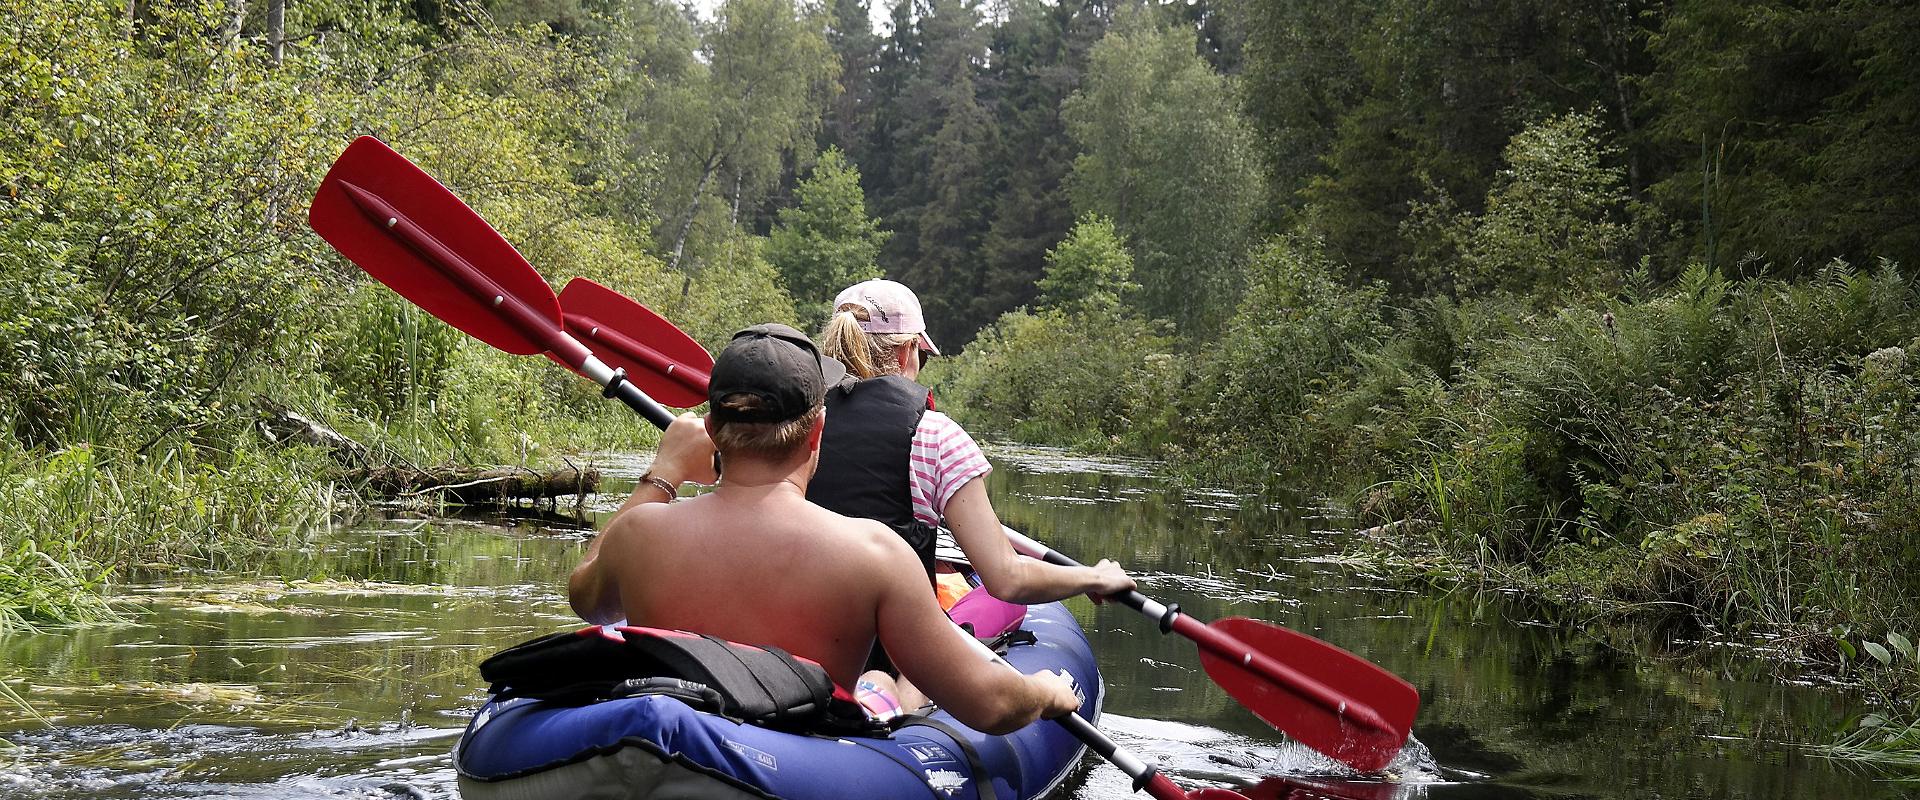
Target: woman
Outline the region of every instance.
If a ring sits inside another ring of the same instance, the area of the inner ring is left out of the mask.
[[[819,467],[808,489],[808,499],[839,513],[877,519],[890,525],[914,547],[931,579],[937,527],[943,519],[989,594],[1003,601],[1025,604],[1048,602],[1083,593],[1098,598],[1136,586],[1116,563],[1105,559],[1090,567],[1062,567],[1017,554],[1007,540],[986,493],[984,477],[992,469],[972,438],[947,416],[935,410],[927,388],[915,382],[927,356],[940,354],[928,335],[920,304],[910,288],[889,280],[869,280],[846,289],[835,300],[835,312],[820,336],[821,353],[845,363],[850,379],[827,393],[828,420],[821,444]]]

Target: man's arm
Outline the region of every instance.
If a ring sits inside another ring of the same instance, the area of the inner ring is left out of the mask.
[[[1102,560],[1093,566],[1068,567],[1046,563],[1017,553],[1008,542],[989,500],[983,478],[975,477],[957,490],[947,502],[945,509],[946,522],[991,596],[1007,602],[1028,604],[1054,601],[1078,594],[1091,594],[1099,597],[1135,588],[1135,582],[1114,561]]]
[[[592,540],[582,562],[569,578],[569,597],[573,610],[586,621],[595,624],[609,624],[625,618],[616,571],[612,565],[619,559],[603,560],[601,556],[605,542],[618,536],[637,535],[630,530],[636,522],[627,513],[640,505],[672,502],[674,494],[644,480],[603,527],[603,532]],[[685,412],[673,421],[662,436],[660,446],[649,472],[675,488],[688,481],[710,483],[717,479],[712,469],[714,446],[700,417]]]
[[[877,616],[880,640],[903,676],[962,723],[988,734],[1006,734],[1024,727],[1039,718],[1057,716],[1077,710],[1081,701],[1066,680],[1049,673],[1024,674],[982,658],[940,609],[910,548],[889,530],[882,529],[884,536],[874,536],[876,552],[867,554],[877,562],[868,573],[880,580]]]
[[[598,625],[612,624],[625,617],[615,571],[601,557],[603,545],[625,526],[609,523],[608,528],[591,541],[584,559],[570,575],[568,588],[571,607],[584,621]],[[631,523],[631,518],[615,522]]]

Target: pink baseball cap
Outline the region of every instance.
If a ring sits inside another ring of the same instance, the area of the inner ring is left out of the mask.
[[[834,306],[837,310],[849,305],[859,306],[867,311],[869,319],[860,323],[861,330],[871,334],[918,334],[919,347],[938,356],[940,352],[927,334],[924,315],[917,297],[908,287],[891,280],[875,279],[862,282],[846,289],[836,297]]]

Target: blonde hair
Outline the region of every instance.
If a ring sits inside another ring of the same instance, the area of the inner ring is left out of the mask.
[[[851,373],[862,379],[899,374],[902,370],[894,354],[900,347],[917,346],[919,333],[871,334],[861,329],[859,324],[871,318],[864,307],[854,303],[847,303],[840,306],[824,327],[819,338],[818,346],[822,354],[842,362]]]
[[[722,457],[738,455],[777,461],[793,456],[798,449],[805,447],[812,428],[823,412],[824,405],[816,405],[796,418],[779,422],[723,422],[713,426],[709,434]],[[737,393],[720,398],[716,406],[738,413],[749,413],[760,410],[764,401],[753,394]]]

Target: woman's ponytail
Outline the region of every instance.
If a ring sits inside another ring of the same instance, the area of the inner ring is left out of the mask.
[[[841,361],[850,373],[862,379],[898,374],[901,368],[892,353],[902,346],[916,346],[917,334],[871,334],[861,329],[860,324],[867,316],[866,309],[856,304],[845,304],[836,310],[823,329],[817,343],[822,354]]]

